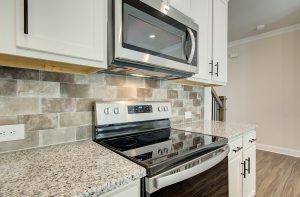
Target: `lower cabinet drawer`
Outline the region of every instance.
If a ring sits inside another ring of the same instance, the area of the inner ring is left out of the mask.
[[[246,149],[250,147],[251,146],[256,144],[256,132],[254,131],[252,132],[251,132],[243,136],[243,143],[244,149]]]
[[[229,160],[239,154],[242,153],[243,149],[243,140],[242,136],[238,138],[233,140],[234,141],[231,141],[228,143],[230,148],[230,153],[229,151],[228,158]]]

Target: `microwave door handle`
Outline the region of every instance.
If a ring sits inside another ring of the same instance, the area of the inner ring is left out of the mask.
[[[210,159],[191,168],[178,172],[173,174],[160,177],[156,178],[154,181],[156,189],[160,189],[162,188],[176,183],[190,178],[207,170],[213,167],[219,163],[225,158],[226,158],[229,152],[229,147],[227,146],[221,148],[223,152],[217,156],[214,157]]]
[[[189,28],[187,28],[187,30],[191,38],[192,45],[191,50],[190,56],[189,57],[187,61],[188,64],[192,64],[191,63],[194,57],[196,48],[196,42],[195,37],[193,31]]]

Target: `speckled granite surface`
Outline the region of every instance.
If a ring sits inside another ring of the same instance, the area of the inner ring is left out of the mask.
[[[232,123],[216,121],[206,120],[208,121],[198,121],[196,122],[177,125],[172,126],[173,129],[176,129],[189,131],[201,133],[223,137],[230,139],[231,139],[238,136],[244,134],[242,133],[248,132],[257,128],[257,125],[249,124]]]
[[[144,168],[105,148],[89,140],[88,141],[76,142],[68,144],[59,145],[36,149],[27,150],[9,153],[0,154],[0,197],[13,196],[98,196],[112,190],[146,176],[146,172]]]

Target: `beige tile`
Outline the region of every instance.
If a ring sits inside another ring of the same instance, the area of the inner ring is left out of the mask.
[[[186,91],[193,91],[193,86],[191,86],[183,85],[183,90]]]
[[[154,80],[150,79],[145,81],[146,88],[153,88],[157,89],[160,88],[160,80]]]
[[[40,80],[45,81],[61,82],[66,83],[72,83],[76,82],[74,80],[74,75],[72,74],[63,73],[51,72],[45,71],[41,71],[40,76]]]
[[[89,112],[93,111],[93,106],[95,102],[103,102],[103,100],[101,99],[77,99],[76,104],[76,111],[79,112]]]
[[[92,125],[88,125],[84,126],[78,127],[76,129],[76,140],[92,139],[92,135],[93,129]]]
[[[126,82],[126,76],[118,75],[109,74],[105,74],[105,80],[107,85],[112,86],[124,86]]]
[[[42,101],[42,112],[45,113],[52,113],[67,112],[71,112],[75,111],[76,105],[75,99],[69,98],[43,98]]]
[[[25,98],[5,97],[0,97],[0,116],[10,116],[28,114],[36,114],[40,113],[40,103],[38,98]]]
[[[137,77],[127,76],[127,79],[125,84],[123,85],[127,87],[141,88],[145,88],[145,79],[140,77]]]
[[[24,97],[34,97],[38,96],[49,97],[58,97],[59,95],[59,83],[53,82],[32,81],[27,80],[20,80],[18,84],[18,95]]]
[[[196,93],[198,92],[190,92],[189,95],[189,99],[197,99],[198,94]]]
[[[76,129],[74,128],[59,128],[61,129],[43,130],[39,131],[39,144],[40,146],[44,146],[49,145],[62,143],[71,142],[76,140]]]
[[[37,114],[35,115],[24,115],[19,117],[19,122],[25,124],[25,130],[27,131],[40,130],[49,129],[53,129],[58,127],[58,115],[56,114]]]
[[[183,107],[183,100],[173,100],[171,104],[172,104],[172,107]]]
[[[201,104],[201,99],[193,99],[193,106],[200,106]]]
[[[18,121],[18,116],[0,116],[0,125],[7,125],[16,124],[20,123]]]
[[[1,66],[0,69],[0,78],[18,79],[31,80],[39,80],[39,72],[41,71],[28,69],[17,68]]]
[[[10,141],[6,142],[0,142],[0,152],[14,151],[24,149],[30,148],[37,147],[39,143],[39,139],[38,132],[34,131],[27,131],[29,132],[25,132],[25,139],[21,140]]]
[[[3,96],[16,96],[17,94],[17,80],[7,79],[0,79],[0,95]]]
[[[117,90],[117,98],[120,99],[136,99],[137,97],[137,90],[136,88],[126,87],[118,87]]]
[[[73,84],[61,83],[60,86],[60,91],[61,97],[76,98],[91,98],[92,96],[92,89],[90,85],[86,84]]]
[[[144,88],[138,88],[137,91],[137,97],[141,98],[145,98],[145,97],[147,98],[152,97],[153,93],[153,90],[152,89]]]
[[[177,99],[178,97],[178,91],[174,90],[168,90],[167,93],[167,98],[170,99]]]
[[[117,87],[109,86],[105,86],[99,85],[101,86],[96,85],[92,85],[93,94],[93,98],[98,99],[105,101],[112,101],[116,99],[117,99]]]
[[[92,123],[92,112],[76,112],[74,113],[61,113],[60,116],[60,127],[69,127],[76,126],[91,125]]]

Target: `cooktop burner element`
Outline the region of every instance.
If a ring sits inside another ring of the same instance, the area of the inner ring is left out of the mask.
[[[136,139],[128,138],[124,138],[126,139],[117,139],[113,141],[112,142],[112,146],[118,148],[129,147],[133,147],[138,143]]]

